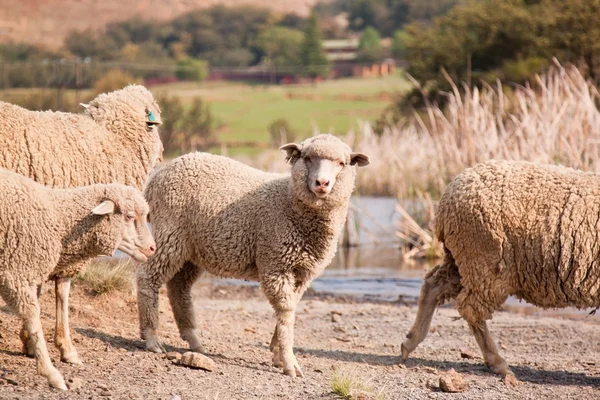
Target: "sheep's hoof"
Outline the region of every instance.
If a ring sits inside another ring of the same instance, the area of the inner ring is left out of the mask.
[[[148,339],[146,342],[146,349],[151,352],[158,353],[165,353],[166,351],[164,347],[162,345],[158,340],[159,339]]]
[[[83,364],[78,355],[76,352],[71,352],[61,356],[61,361],[68,363],[73,365],[82,366]]]
[[[51,374],[48,378],[48,381],[50,386],[57,389],[66,391],[67,390],[67,386],[61,374],[57,371],[56,372]]]
[[[401,346],[401,353],[402,361],[405,362],[408,358],[410,354],[410,352],[406,346],[405,343],[402,343]]]
[[[515,387],[522,384],[522,382],[518,380],[514,374],[510,373],[508,374],[506,374],[503,379],[504,384],[507,386]]]

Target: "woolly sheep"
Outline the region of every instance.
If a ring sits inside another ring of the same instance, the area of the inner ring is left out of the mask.
[[[23,342],[24,352],[36,358],[38,373],[46,377],[52,387],[66,390],[64,379],[49,358],[40,320],[40,307],[38,299],[41,285],[52,274],[67,270],[73,265],[100,255],[110,255],[118,248],[139,262],[145,261],[155,250],[155,244],[146,223],[148,206],[138,189],[118,184],[97,185],[68,189],[50,189],[18,174],[0,169],[0,296],[24,320],[20,337]],[[57,292],[57,319],[67,312],[66,300]],[[60,349],[62,338],[57,330],[55,342]],[[70,342],[69,335],[66,331],[66,339]]]
[[[542,308],[573,306],[579,308],[600,307],[600,266],[598,257],[600,238],[598,227],[600,211],[600,175],[583,172],[559,166],[541,165],[526,162],[490,161],[465,170],[449,184],[440,201],[436,216],[436,235],[444,245],[445,254],[444,261],[426,274],[420,295],[417,317],[402,346],[402,358],[406,359],[427,334],[435,308],[449,299],[455,299],[459,313],[467,322],[483,354],[485,362],[509,384],[519,383],[500,354],[487,328],[486,320],[491,319],[494,311],[499,309],[510,294]]]
[[[122,183],[142,190],[149,174],[161,159],[163,150],[157,128],[161,121],[160,110],[151,93],[141,85],[129,85],[123,89],[99,95],[88,104],[83,114],[76,114],[50,111],[40,112],[31,111],[0,101],[0,167],[19,173],[49,187],[64,188],[103,183]],[[76,364],[82,364],[69,338],[68,315],[59,313],[59,308],[64,307],[68,311],[68,304],[57,304],[56,331],[65,336],[61,337],[61,360]],[[50,278],[55,280],[57,297],[68,299],[71,277],[84,268],[86,263],[74,263],[69,270],[63,270]]]
[[[283,365],[284,373],[291,376],[303,375],[293,352],[293,334],[296,305],[312,280],[322,272],[334,256],[339,235],[345,220],[354,183],[357,166],[369,165],[368,156],[352,152],[348,146],[332,135],[325,134],[308,139],[300,144],[288,144],[281,147],[291,165],[291,175],[266,173],[225,157],[203,153],[193,153],[177,158],[150,177],[145,194],[151,210],[151,220],[158,247],[157,253],[138,269],[138,302],[141,334],[149,351],[164,352],[157,335],[158,319],[158,289],[166,281],[168,294],[181,337],[188,342],[193,351],[203,351],[199,338],[190,291],[192,285],[204,271],[223,277],[259,281],[265,294],[275,311],[277,322],[270,346],[276,367]]]

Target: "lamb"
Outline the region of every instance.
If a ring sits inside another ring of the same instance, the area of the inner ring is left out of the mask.
[[[436,235],[444,245],[445,254],[444,261],[426,274],[421,291],[416,319],[401,347],[402,357],[405,361],[409,355],[427,335],[435,308],[450,299],[455,299],[459,313],[467,322],[483,354],[485,362],[509,384],[517,384],[518,380],[500,355],[485,323],[510,295],[544,308],[572,307],[583,308],[600,306],[600,235],[599,230],[600,200],[600,175],[557,166],[541,165],[526,162],[490,161],[464,171],[449,184],[440,201],[436,216]]]
[[[50,189],[16,173],[0,169],[0,297],[24,320],[20,336],[26,354],[36,357],[38,373],[47,378],[51,387],[67,390],[63,377],[50,360],[40,321],[40,307],[38,299],[41,285],[51,274],[55,274],[100,255],[111,255],[117,248],[141,263],[155,252],[155,244],[146,222],[149,207],[137,189],[120,184],[98,185],[67,189]],[[57,308],[57,320],[67,313],[67,299],[58,291],[56,301],[62,305]],[[55,344],[60,348],[62,338],[57,331]],[[69,335],[66,331],[66,339],[70,342]]]
[[[266,173],[225,157],[203,153],[191,153],[175,159],[150,177],[145,193],[151,212],[151,219],[158,248],[157,253],[138,269],[138,303],[141,335],[149,351],[164,352],[157,335],[158,319],[158,289],[166,281],[170,302],[181,337],[188,342],[193,351],[204,351],[199,339],[190,290],[193,284],[204,271],[220,276],[258,281],[275,312],[277,322],[270,347],[275,365],[283,368],[285,375],[304,376],[293,353],[293,335],[296,305],[312,280],[329,264],[335,254],[338,238],[346,217],[357,168],[369,164],[369,157],[360,153],[355,153],[339,139],[328,133],[304,140],[301,144],[290,143],[281,147],[291,165],[291,175]]]
[[[105,94],[100,94],[87,105],[83,115],[51,111],[35,112],[0,101],[0,167],[27,176],[44,185],[56,188],[64,188],[103,183],[121,183],[142,189],[150,173],[162,158],[162,146],[157,127],[161,122],[160,110],[151,93],[141,85],[129,85],[123,89]],[[82,364],[69,338],[68,314],[59,312],[63,308],[68,311],[68,304],[58,301],[57,309],[56,330],[60,337],[61,360],[75,364]],[[86,266],[82,263],[73,263],[69,269],[63,269],[50,278],[55,281],[56,298],[68,299],[71,278]]]

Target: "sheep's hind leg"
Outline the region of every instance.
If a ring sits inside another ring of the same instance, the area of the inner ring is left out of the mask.
[[[22,351],[25,355],[31,358],[35,358],[35,345],[26,329],[24,324],[21,330],[19,336],[23,344]],[[38,284],[36,292],[38,303],[41,296],[42,286],[41,284]]]
[[[55,280],[56,306],[56,319],[55,340],[55,344],[60,351],[62,361],[77,365],[83,365],[71,340],[70,333],[68,313],[68,305],[69,293],[71,281],[71,277],[62,277]]]
[[[467,321],[472,332],[482,352],[485,363],[491,367],[494,372],[503,376],[505,383],[514,386],[520,383],[513,373],[504,359],[500,356],[497,348],[490,334],[485,320],[474,322]]]
[[[194,312],[193,301],[191,294],[191,289],[193,285],[203,272],[203,269],[190,262],[186,262],[181,270],[175,274],[171,280],[167,283],[168,296],[181,337],[188,342],[191,350],[197,352],[205,352],[201,343]]]
[[[283,367],[283,363],[280,350],[277,335],[278,337],[278,334],[277,325],[276,325],[272,338],[269,348],[273,355],[272,361],[274,366],[279,368]]]
[[[456,297],[460,289],[460,276],[455,265],[443,265],[435,266],[426,276],[423,282],[419,298],[416,320],[406,336],[407,340],[402,343],[401,348],[402,360],[405,361],[411,353],[426,337],[436,308],[443,303],[446,299]]]
[[[23,326],[28,339],[33,344],[38,373],[46,378],[52,387],[63,390],[67,390],[67,387],[61,374],[52,364],[47,348],[42,329],[40,318],[40,308],[36,293],[36,288],[31,286],[26,283],[22,286],[17,282],[16,292],[8,294],[6,290],[1,291],[6,302],[20,315],[24,322]]]

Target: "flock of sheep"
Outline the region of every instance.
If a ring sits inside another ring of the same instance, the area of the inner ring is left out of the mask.
[[[161,122],[160,107],[144,86],[133,85],[98,97],[85,106],[85,113],[33,112],[0,101],[0,296],[24,320],[20,336],[25,354],[36,358],[38,371],[55,388],[66,390],[65,380],[50,360],[40,321],[39,297],[42,283],[54,279],[57,298],[55,340],[63,362],[81,363],[70,337],[68,321],[68,297],[71,279],[96,256],[113,254],[117,248],[141,263],[137,278],[140,333],[149,351],[164,352],[158,336],[158,290],[164,282],[181,337],[188,342],[191,349],[202,353],[190,287],[205,270],[219,276],[258,281],[275,312],[276,322],[270,347],[275,365],[291,376],[303,376],[293,352],[295,309],[305,290],[333,259],[354,187],[356,168],[370,164],[368,156],[353,151],[333,135],[320,135],[281,147],[291,167],[290,174],[273,174],[260,171],[225,157],[203,153],[186,154],[155,170],[163,150],[157,129]],[[467,322],[489,366],[511,384],[518,382],[497,349],[485,323],[511,294],[541,307],[600,307],[600,264],[600,177],[561,167],[493,160],[464,171],[449,185],[441,199],[436,216],[436,235],[444,245],[445,261],[428,272],[422,286],[416,320],[401,348],[404,360],[426,336],[436,307],[454,298],[461,317]],[[153,233],[146,224],[151,219]]]

